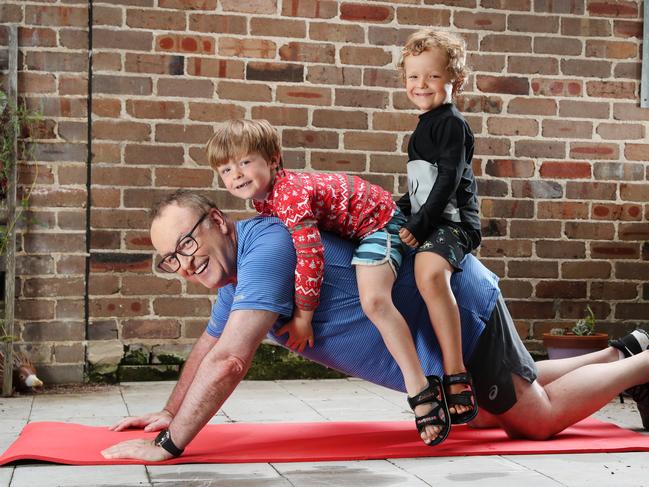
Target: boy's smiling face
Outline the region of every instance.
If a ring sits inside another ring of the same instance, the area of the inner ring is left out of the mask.
[[[261,154],[254,152],[230,160],[224,164],[220,165],[217,170],[227,190],[233,195],[239,198],[245,199],[264,200],[271,190],[273,179],[279,165],[279,155],[273,156],[270,161],[266,160]]]
[[[439,48],[432,48],[417,55],[409,55],[404,60],[404,67],[407,97],[422,111],[429,111],[452,101],[453,87],[453,81],[447,69],[448,61],[446,52]]]

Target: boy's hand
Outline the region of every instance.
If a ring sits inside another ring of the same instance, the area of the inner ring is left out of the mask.
[[[313,317],[314,311],[307,311],[296,308],[294,314],[290,321],[280,328],[274,333],[278,336],[288,333],[289,337],[286,343],[286,346],[297,352],[303,352],[307,344],[312,348],[314,344],[314,338],[311,323]]]
[[[411,233],[411,232],[404,227],[402,227],[399,232],[399,236],[402,242],[407,245],[411,247],[415,248],[419,246],[419,242],[416,239]]]

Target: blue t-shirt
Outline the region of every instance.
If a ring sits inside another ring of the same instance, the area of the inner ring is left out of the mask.
[[[315,312],[312,323],[315,342],[313,349],[308,347],[300,355],[347,374],[396,390],[405,391],[402,373],[386,347],[378,330],[364,314],[359,301],[355,270],[351,263],[354,243],[323,231],[322,237],[325,249],[325,270],[320,303]],[[293,310],[294,274],[296,258],[290,235],[277,218],[256,217],[238,223],[237,283],[220,288],[206,332],[215,337],[221,336],[231,310],[265,310],[278,313],[280,317],[273,329],[277,329],[291,317]],[[498,297],[497,277],[470,254],[462,262],[463,272],[454,273],[451,282],[461,315],[463,356],[467,362],[476,345]],[[392,293],[393,301],[409,325],[422,366],[426,374],[443,375],[442,358],[426,307],[417,290],[414,278],[414,252],[410,252],[405,257]],[[268,338],[284,346],[288,336],[277,337],[269,332]]]

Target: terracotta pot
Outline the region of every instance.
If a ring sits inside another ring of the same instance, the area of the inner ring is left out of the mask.
[[[548,352],[548,358],[553,359],[566,358],[581,355],[600,350],[608,347],[608,335],[605,333],[595,333],[592,335],[582,336],[569,334],[567,335],[553,335],[544,332],[543,337],[544,346]]]

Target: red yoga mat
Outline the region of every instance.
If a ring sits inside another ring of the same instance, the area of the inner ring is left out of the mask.
[[[649,451],[649,436],[619,428],[612,424],[589,418],[567,429],[549,441],[512,440],[500,429],[478,430],[464,426],[454,426],[449,439],[435,447],[427,447],[420,440],[411,421],[388,422],[257,423],[243,423],[207,425],[186,449],[182,456],[162,463],[170,464],[187,463],[238,463],[363,460],[413,457],[558,453],[575,453]],[[135,430],[113,432],[104,427],[96,427],[54,422],[35,422],[27,425],[18,438],[0,458],[0,465],[20,460],[35,460],[74,465],[147,464],[136,460],[105,460],[99,451],[118,442],[134,438],[153,438],[156,434]]]

